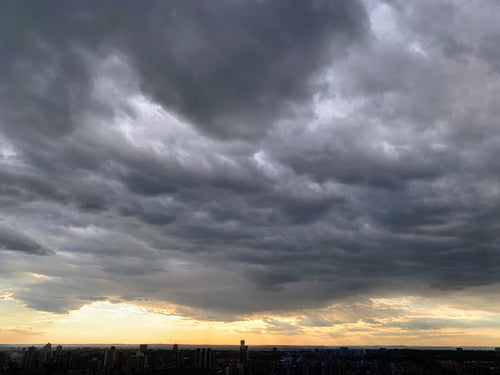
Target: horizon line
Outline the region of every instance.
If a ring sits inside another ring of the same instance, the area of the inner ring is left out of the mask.
[[[292,347],[315,348],[339,348],[344,347],[357,349],[368,348],[377,348],[381,349],[388,348],[394,349],[401,348],[466,348],[491,348],[495,351],[498,347],[487,345],[406,345],[402,344],[384,345],[344,345],[340,344],[332,345],[312,345],[290,344],[253,344],[251,345],[246,345],[250,349],[253,347],[267,347],[271,348],[276,347]],[[162,346],[171,346],[175,345],[187,347],[194,347],[198,346],[211,347],[233,347],[237,348],[241,346],[237,344],[193,344],[171,343],[117,343],[112,342],[108,343],[54,343],[50,342],[22,344],[4,343],[0,343],[0,346],[22,347],[37,346],[43,346],[47,344],[76,347],[93,346],[137,346],[141,345]]]

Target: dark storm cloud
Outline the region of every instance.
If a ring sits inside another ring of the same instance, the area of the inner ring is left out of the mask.
[[[497,6],[490,3],[470,10],[448,2],[392,2],[314,1],[219,1],[69,3],[18,3],[2,10],[0,93],[0,205],[3,222],[0,244],[2,250],[1,276],[16,298],[39,310],[65,312],[93,301],[149,300],[179,304],[196,317],[210,316],[230,320],[251,312],[319,307],[354,296],[408,293],[433,295],[500,283],[498,218],[500,199],[498,110]],[[312,315],[303,319],[303,325],[326,326],[331,320]],[[17,274],[37,274],[46,277],[28,282],[10,278]],[[268,321],[271,330],[290,329],[277,321]],[[51,257],[25,257],[19,253],[47,254]]]
[[[189,119],[207,131],[223,136],[253,135],[260,134],[271,120],[288,110],[289,104],[309,101],[312,93],[312,76],[333,58],[340,59],[345,54],[343,48],[362,36],[366,28],[366,18],[362,6],[356,1],[227,1],[203,2],[191,0],[163,3],[150,1],[139,4],[132,2],[89,2],[83,5],[50,2],[45,4],[23,3],[6,6],[2,46],[2,55],[6,56],[1,76],[5,86],[2,97],[7,105],[3,109],[3,116],[13,120],[22,118],[27,127],[35,126],[38,130],[59,136],[72,130],[82,107],[100,105],[91,101],[88,94],[90,81],[83,50],[115,49],[124,54],[129,62],[137,71],[142,89],[168,108]]]
[[[18,173],[13,173],[3,169],[0,173],[0,190],[3,196],[10,196],[17,197],[28,200],[42,196],[46,198],[57,197],[57,189],[49,183],[43,180],[40,176]]]
[[[144,28],[157,31],[151,34],[151,43],[161,48],[144,48],[143,38],[134,45],[134,62],[144,80],[142,86],[156,98],[189,117],[196,123],[221,135],[258,134],[267,123],[285,111],[289,102],[301,102],[310,98],[312,91],[310,79],[315,72],[330,60],[332,44],[336,43],[341,46],[360,35],[364,28],[364,16],[362,8],[357,2],[335,1],[302,2],[304,1],[265,1],[201,3],[193,1],[158,6],[154,11],[165,16],[151,18],[152,23]],[[158,75],[158,61],[167,62],[162,74]],[[339,58],[345,53],[339,47],[334,58]]]
[[[48,255],[53,254],[53,251],[44,246],[28,235],[15,229],[0,223],[0,250],[6,250],[26,253],[36,255]]]

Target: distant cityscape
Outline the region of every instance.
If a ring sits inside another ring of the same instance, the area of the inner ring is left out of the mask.
[[[164,374],[181,375],[369,375],[388,374],[392,375],[451,374],[500,374],[500,348],[488,349],[476,349],[464,348],[442,349],[376,348],[359,348],[339,347],[335,348],[289,347],[261,347],[249,348],[242,339],[238,347],[225,348],[220,346],[210,347],[196,347],[174,344],[170,346],[141,344],[135,347],[129,346],[97,346],[65,347],[48,343],[40,347],[31,346],[27,347],[4,345],[0,347],[0,375],[20,374],[59,375]]]

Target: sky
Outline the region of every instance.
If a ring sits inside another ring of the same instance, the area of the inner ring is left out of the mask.
[[[0,5],[0,343],[131,343],[238,344],[242,338],[250,345],[500,345],[500,247],[500,105],[500,4],[495,0],[310,0],[174,0],[58,2],[6,1]]]

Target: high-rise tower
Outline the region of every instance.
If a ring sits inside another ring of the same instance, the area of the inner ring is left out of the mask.
[[[240,362],[245,363],[247,362],[248,358],[248,346],[245,346],[245,340],[241,340],[240,343]]]

